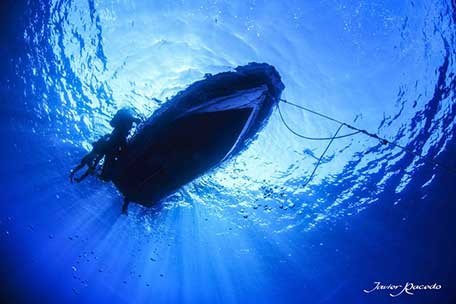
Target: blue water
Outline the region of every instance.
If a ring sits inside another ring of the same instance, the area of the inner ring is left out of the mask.
[[[110,131],[109,120],[120,107],[131,106],[146,118],[179,91],[208,73],[219,73],[253,61],[270,63],[277,68],[286,87],[282,97],[375,133],[450,168],[456,168],[455,30],[456,12],[451,0],[377,1],[132,1],[73,0],[16,2],[1,2],[0,53],[0,129],[2,137],[0,160],[1,207],[0,212],[0,269],[2,297],[9,303],[392,303],[454,303],[456,297],[455,174],[419,157],[361,134],[334,142],[307,188],[302,187],[327,143],[302,140],[286,130],[276,111],[251,146],[236,158],[192,182],[152,209],[131,204],[128,216],[120,215],[121,197],[112,184],[89,178],[81,184],[70,184],[68,174],[97,138]],[[284,104],[280,105],[286,120],[299,133],[319,137],[331,136],[339,125]],[[421,291],[392,298],[384,291],[365,293],[377,281],[387,284],[440,284],[442,289]]]

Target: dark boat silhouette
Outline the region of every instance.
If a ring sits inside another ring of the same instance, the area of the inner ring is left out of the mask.
[[[113,166],[112,181],[128,200],[139,203],[145,206],[150,206],[173,193],[182,186],[237,154],[247,146],[266,122],[279,99],[284,86],[278,73],[274,67],[267,64],[251,63],[244,66],[237,67],[234,71],[221,73],[196,82],[180,92],[158,110],[140,126],[134,137],[130,140],[125,153]]]

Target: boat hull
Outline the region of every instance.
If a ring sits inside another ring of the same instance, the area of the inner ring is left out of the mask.
[[[284,86],[276,69],[268,64],[251,63],[245,66],[237,67],[235,71],[221,73],[196,82],[178,94],[158,110],[139,127],[135,135],[130,141],[125,152],[114,165],[112,180],[119,190],[130,200],[149,207],[173,193],[184,185],[238,154],[251,142],[266,122],[279,99]]]

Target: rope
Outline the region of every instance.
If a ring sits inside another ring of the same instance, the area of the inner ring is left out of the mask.
[[[328,116],[312,110],[303,106],[298,105],[288,101],[284,99],[278,99],[283,102],[291,105],[304,110],[306,111],[314,114],[327,119],[334,122],[341,124],[348,125],[345,123]]]
[[[306,187],[313,178],[317,169],[319,166],[321,162],[321,161],[331,145],[334,140],[335,139],[336,139],[339,132],[344,125],[345,124],[340,124],[339,127],[332,138],[331,139],[323,152],[319,158],[311,174],[308,179],[303,185],[303,187]]]
[[[346,134],[349,136],[359,133],[361,133],[375,139],[379,140],[381,144],[386,145],[390,145],[401,149],[404,151],[416,156],[421,159],[425,162],[435,165],[446,171],[451,173],[456,174],[456,169],[448,166],[444,164],[429,158],[404,146],[397,144],[377,135],[378,134],[371,133],[363,129],[360,129],[351,125],[333,118],[324,114],[315,111],[308,108],[288,101],[284,99],[278,99],[285,103],[308,112],[324,118],[337,123],[341,125],[341,126],[345,126],[357,132],[350,134]],[[296,133],[287,126],[284,120],[283,120],[288,129],[294,134],[302,138],[306,138]],[[279,112],[281,117],[282,117],[281,113],[279,107]],[[343,136],[339,138],[346,137],[347,136]],[[336,137],[332,139],[338,139]]]
[[[357,131],[339,136],[333,137],[318,137],[320,138],[314,137],[309,137],[298,133],[291,128],[286,122],[282,114],[279,103],[278,106],[278,110],[281,120],[284,125],[290,132],[299,137],[304,139],[311,140],[316,140],[314,141],[323,140],[331,140],[344,138],[355,135],[361,133],[361,131]]]

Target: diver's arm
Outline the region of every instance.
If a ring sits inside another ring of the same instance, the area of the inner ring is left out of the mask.
[[[86,165],[89,167],[90,167],[90,160],[93,159],[94,153],[93,149],[91,152],[90,152],[82,158],[79,164],[70,171],[70,175],[69,175],[71,183],[72,181],[73,183],[74,174],[80,170]]]

